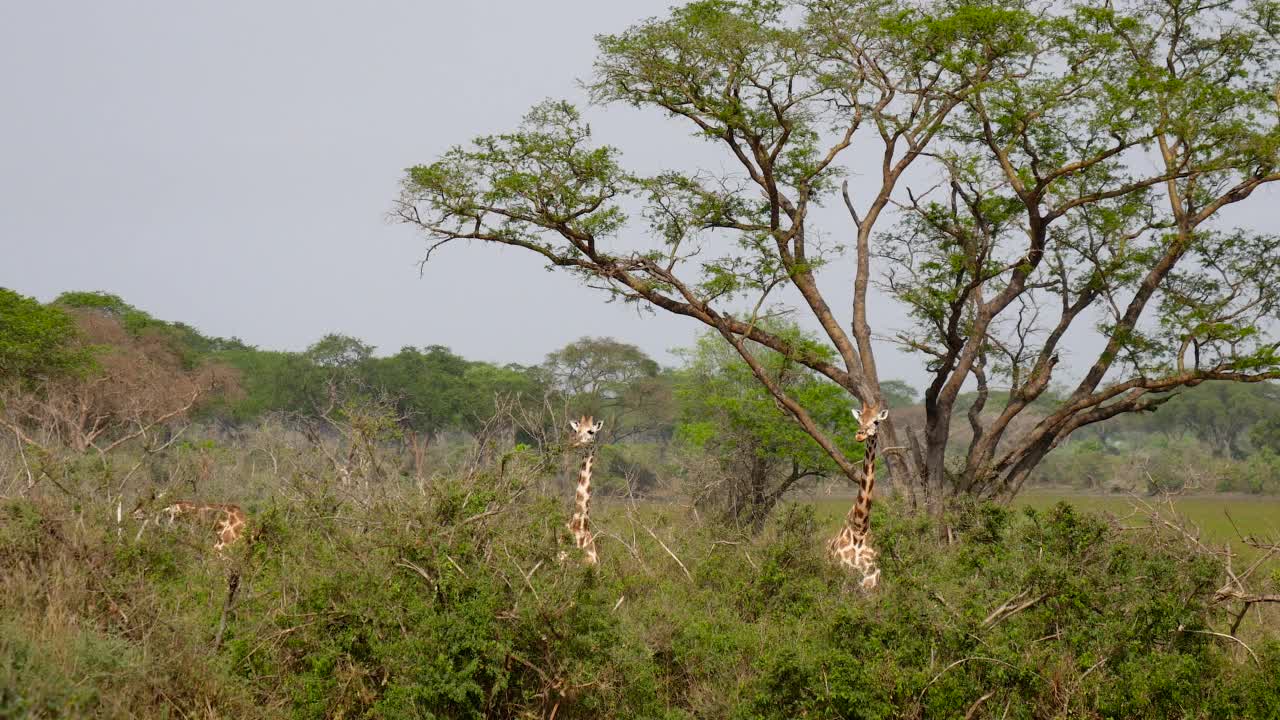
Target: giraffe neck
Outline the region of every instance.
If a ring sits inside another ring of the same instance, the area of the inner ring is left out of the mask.
[[[860,535],[865,536],[869,528],[870,512],[875,481],[875,469],[877,437],[873,435],[867,439],[864,449],[864,455],[862,467],[862,476],[857,497],[846,518],[846,525]]]
[[[878,583],[879,569],[876,563],[876,551],[871,547],[868,537],[871,500],[874,487],[874,480],[876,449],[876,436],[872,435],[866,440],[863,464],[863,472],[858,495],[840,531],[829,543],[829,549],[834,560],[845,567],[859,572],[862,576],[861,587],[866,590],[873,590]]]
[[[575,498],[575,510],[569,524],[569,529],[577,546],[585,552],[585,562],[590,565],[595,565],[598,559],[589,520],[592,469],[595,453],[595,446],[591,445],[584,456],[580,467]]]

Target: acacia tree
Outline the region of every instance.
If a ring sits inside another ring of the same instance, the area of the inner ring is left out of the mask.
[[[599,39],[599,56],[589,86],[596,101],[653,109],[688,123],[696,137],[723,150],[730,170],[671,171],[648,177],[624,171],[618,149],[595,145],[578,111],[563,101],[537,105],[513,133],[479,138],[407,173],[395,213],[428,236],[428,255],[459,238],[522,248],[627,301],[698,320],[714,329],[742,358],[756,378],[851,479],[859,472],[798,401],[772,380],[748,341],[804,364],[865,403],[883,401],[865,298],[875,275],[915,318],[894,340],[929,358],[923,433],[905,432],[889,420],[880,430],[891,470],[917,498],[937,508],[949,494],[1010,495],[1052,447],[1076,429],[1123,413],[1154,409],[1169,392],[1211,379],[1254,381],[1277,376],[1280,360],[1269,325],[1276,311],[1277,238],[1228,229],[1215,221],[1221,211],[1278,178],[1273,3],[1231,4],[1178,0],[1080,3],[1069,7],[1023,0],[900,2],[896,0],[795,0],[757,3],[708,0]],[[846,164],[875,180],[865,197],[843,197],[852,221],[853,303],[847,316],[834,311],[818,282],[818,270],[843,251],[811,227],[814,207],[836,196]],[[1005,437],[1013,421],[1055,381],[1064,335],[1100,316],[1101,347],[1071,391],[1022,437]],[[834,351],[831,358],[764,330],[759,319],[780,288],[792,290]],[[974,437],[959,467],[944,464],[956,400],[971,377],[979,388],[968,414]],[[982,415],[990,380],[998,377],[1010,387],[1009,402],[993,420]],[[936,186],[913,192],[904,185],[908,170]]]

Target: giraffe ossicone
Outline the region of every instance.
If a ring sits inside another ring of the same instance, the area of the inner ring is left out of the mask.
[[[584,562],[589,565],[597,565],[598,557],[589,518],[590,507],[592,470],[596,448],[595,443],[596,437],[603,426],[603,421],[595,421],[592,416],[582,416],[579,420],[570,421],[570,427],[573,432],[569,444],[571,448],[587,448],[580,466],[576,487],[574,512],[567,526],[576,546],[584,551]]]
[[[882,409],[875,403],[867,403],[860,410],[854,410],[852,414],[860,427],[855,436],[856,440],[865,444],[862,473],[858,494],[839,533],[829,541],[828,547],[834,561],[848,569],[856,571],[863,577],[859,585],[865,590],[871,591],[877,586],[880,572],[876,560],[877,554],[870,544],[869,524],[874,482],[878,425],[888,418],[888,409]]]

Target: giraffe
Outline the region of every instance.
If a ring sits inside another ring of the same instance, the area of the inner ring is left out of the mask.
[[[865,590],[873,590],[877,585],[880,571],[875,561],[876,552],[869,543],[869,525],[874,479],[878,425],[887,418],[888,412],[875,403],[870,403],[863,406],[861,413],[855,410],[853,414],[860,427],[855,438],[865,444],[862,479],[857,498],[851,508],[839,533],[829,541],[828,546],[833,559],[846,568],[860,572],[862,576],[861,587]]]
[[[596,447],[594,443],[597,434],[603,426],[603,421],[596,421],[590,416],[583,416],[579,420],[569,422],[573,433],[569,443],[571,448],[587,448],[579,470],[575,500],[575,509],[567,527],[574,540],[576,546],[585,552],[584,562],[588,565],[597,565],[598,557],[589,518],[592,468]]]
[[[147,506],[162,498],[164,494],[157,495],[153,493],[150,498],[139,502],[133,513],[135,518],[143,521],[143,526],[139,530],[139,536],[146,525],[154,519],[158,526],[162,521],[171,526],[179,519],[213,529],[215,538],[213,549],[220,554],[224,549],[233,544],[242,537],[247,526],[247,515],[238,505],[226,504],[194,503],[186,501],[180,501],[164,506],[152,518]]]

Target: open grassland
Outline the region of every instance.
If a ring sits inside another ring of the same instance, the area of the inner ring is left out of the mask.
[[[1216,546],[1229,543],[1244,556],[1253,550],[1241,542],[1241,538],[1280,539],[1280,498],[1227,495],[1172,497],[1173,510],[1189,522],[1192,530],[1198,529],[1203,542]],[[1013,504],[1019,506],[1046,509],[1061,501],[1067,502],[1082,510],[1105,513],[1121,518],[1132,516],[1133,523],[1144,522],[1141,503],[1160,508],[1166,517],[1170,515],[1167,504],[1156,498],[1136,498],[1114,495],[1089,495],[1034,491],[1022,494]]]
[[[1014,508],[1033,508],[1040,511],[1048,510],[1060,502],[1067,502],[1079,510],[1122,520],[1121,525],[1129,528],[1148,525],[1153,510],[1175,525],[1182,524],[1205,544],[1217,550],[1228,544],[1244,563],[1257,556],[1257,551],[1242,540],[1250,538],[1273,542],[1280,539],[1280,498],[1231,495],[1215,495],[1172,497],[1173,512],[1162,498],[1075,493],[1043,490],[1032,490],[1022,493],[1013,503]],[[853,497],[815,499],[819,522],[834,529],[849,509]]]

